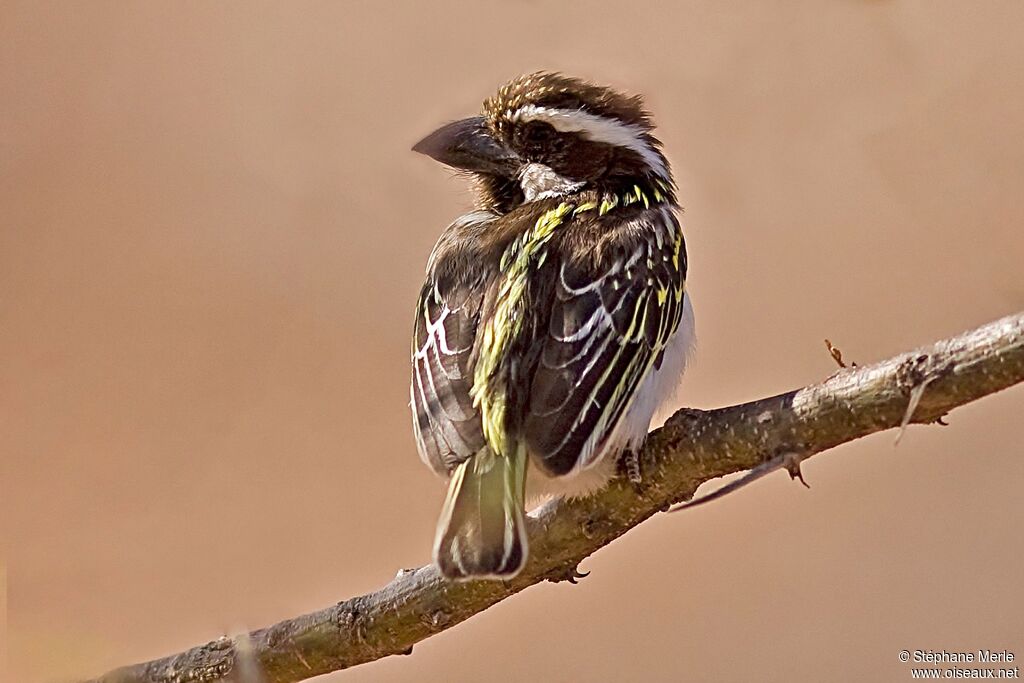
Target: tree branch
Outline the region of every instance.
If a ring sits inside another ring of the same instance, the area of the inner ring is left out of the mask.
[[[290,683],[396,654],[411,654],[413,645],[542,580],[575,580],[580,561],[672,503],[690,498],[701,483],[784,457],[789,465],[843,443],[906,423],[930,423],[954,408],[1024,381],[1024,312],[933,345],[869,366],[843,368],[820,384],[736,406],[709,411],[682,409],[649,436],[638,460],[642,480],[635,484],[621,477],[593,497],[553,501],[530,514],[531,559],[523,571],[511,582],[482,581],[453,584],[442,579],[432,565],[401,572],[383,589],[231,639],[221,639],[166,658],[118,669],[93,683],[181,683],[199,681]]]

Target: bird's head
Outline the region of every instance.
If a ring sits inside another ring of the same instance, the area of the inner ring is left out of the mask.
[[[417,143],[413,149],[451,167],[477,174],[482,203],[504,208],[542,196],[562,194],[586,187],[601,188],[642,181],[672,184],[669,166],[653,133],[653,125],[640,97],[621,94],[614,90],[556,73],[541,72],[514,78],[484,102],[482,115],[447,124]]]

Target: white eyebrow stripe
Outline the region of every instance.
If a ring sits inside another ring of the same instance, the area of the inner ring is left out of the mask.
[[[663,158],[645,139],[646,131],[639,126],[592,114],[581,109],[561,109],[529,105],[525,105],[517,110],[511,117],[513,121],[544,121],[560,132],[576,132],[591,140],[629,149],[639,155],[650,168],[659,176],[666,179],[669,177]]]

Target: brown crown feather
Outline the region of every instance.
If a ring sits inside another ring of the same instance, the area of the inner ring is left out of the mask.
[[[495,95],[484,101],[483,114],[494,128],[501,128],[508,123],[509,116],[523,106],[530,105],[561,109],[580,109],[599,116],[609,117],[650,130],[652,126],[649,113],[645,110],[642,97],[638,95],[628,95],[617,92],[609,88],[558,73],[542,71],[517,77],[502,86]]]

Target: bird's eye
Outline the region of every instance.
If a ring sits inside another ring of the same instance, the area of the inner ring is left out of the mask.
[[[548,123],[540,121],[529,122],[522,130],[521,137],[523,142],[531,144],[539,144],[548,142],[555,136],[556,132],[554,128]]]

